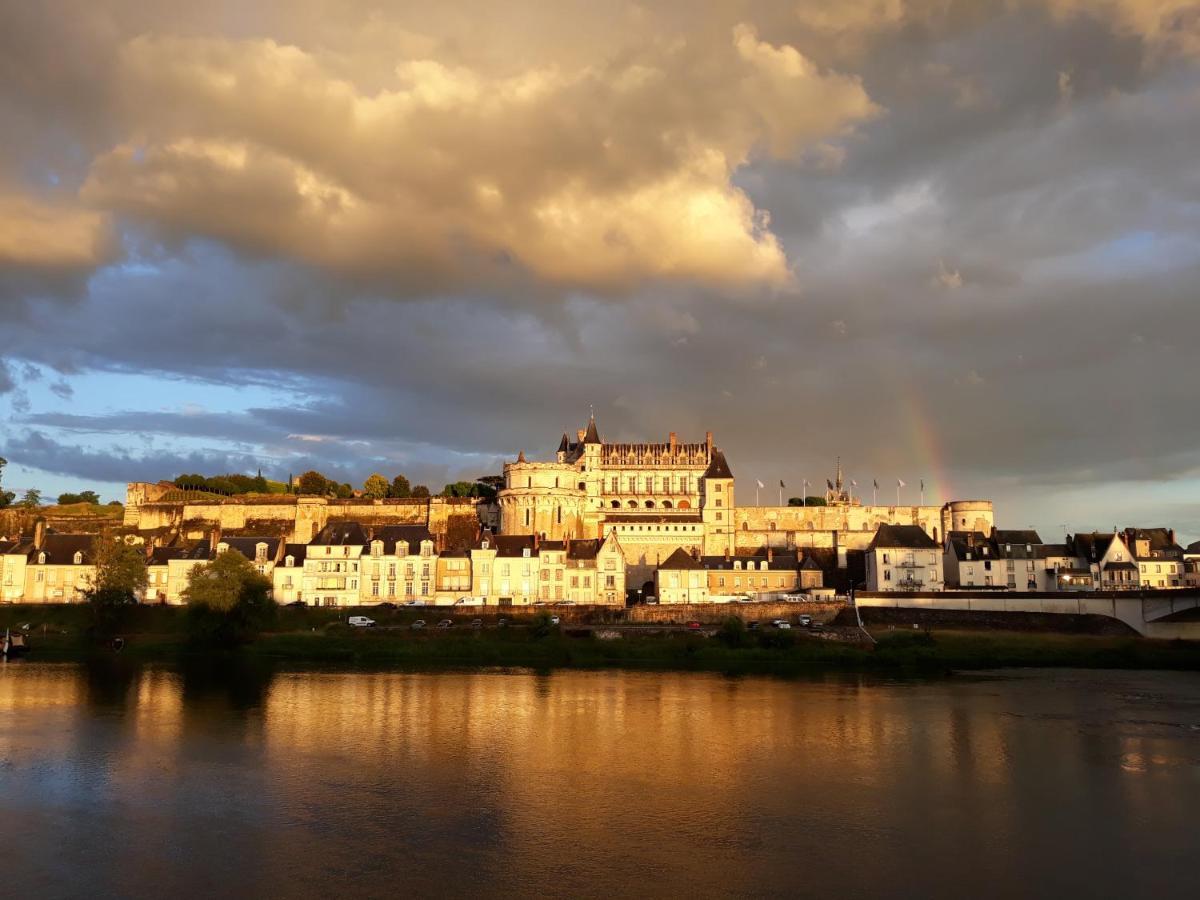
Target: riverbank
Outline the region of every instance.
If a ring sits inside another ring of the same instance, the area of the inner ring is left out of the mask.
[[[382,623],[380,628],[354,629],[344,624],[344,610],[284,609],[274,630],[233,651],[239,656],[299,665],[384,668],[459,667],[596,668],[625,667],[723,671],[781,671],[831,668],[939,673],[1012,667],[1200,670],[1200,644],[1125,636],[949,629],[915,631],[880,627],[872,632],[876,642],[847,640],[853,633],[822,634],[794,628],[790,631],[710,628],[698,631],[643,627],[589,629],[552,627],[544,616],[514,616],[506,627],[470,628],[465,621],[450,629],[411,629],[412,611],[368,611]],[[0,627],[29,625],[34,659],[71,660],[112,653],[89,638],[87,608],[61,606],[0,608]],[[125,658],[159,662],[214,652],[189,644],[184,609],[140,606],[131,610],[122,631]]]

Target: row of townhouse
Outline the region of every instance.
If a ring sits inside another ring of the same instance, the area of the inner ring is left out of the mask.
[[[1070,534],[1062,544],[1044,544],[1035,530],[994,531],[989,536],[979,532],[951,532],[948,536],[943,556],[946,587],[963,589],[994,588],[1019,591],[1132,590],[1199,587],[1200,541],[1186,550],[1177,544],[1173,530],[1165,528],[1128,528],[1123,531]]]
[[[32,537],[13,540],[0,540],[0,599],[4,602],[25,602],[48,603],[81,602],[92,583],[94,572],[94,536],[86,534],[58,534],[46,529],[44,523],[39,522]]]
[[[659,604],[722,602],[741,597],[762,598],[797,593],[833,593],[824,587],[825,573],[815,553],[798,550],[777,550],[769,547],[749,554],[726,554],[722,556],[704,556],[695,551],[691,553],[681,548],[676,550],[656,567],[654,587]]]

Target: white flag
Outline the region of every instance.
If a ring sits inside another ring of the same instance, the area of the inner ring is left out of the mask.
[[[849,484],[853,487],[857,487],[858,485],[857,481],[852,479]]]
[[[765,487],[764,483],[760,480],[756,480],[757,486],[761,489],[765,488]]]
[[[906,483],[902,480],[897,478],[897,482],[898,486],[902,488],[906,486]]]

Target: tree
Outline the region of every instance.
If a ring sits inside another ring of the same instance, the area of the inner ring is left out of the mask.
[[[93,546],[93,557],[95,571],[92,577],[91,592],[106,591],[119,593],[125,597],[127,602],[135,602],[147,586],[147,567],[144,549],[137,545],[131,545],[122,540],[114,539],[109,533],[101,533],[95,540]]]
[[[354,497],[354,489],[349,483],[338,484],[331,482],[336,497],[340,499],[348,499]]]
[[[41,491],[30,487],[25,493],[20,503],[20,505],[26,508],[38,508],[41,504]]]
[[[3,491],[2,486],[3,469],[7,464],[7,460],[0,456],[0,508],[8,507],[16,496],[13,492]]]
[[[96,492],[88,490],[77,493],[64,493],[59,495],[57,499],[58,505],[62,506],[83,503],[98,505],[101,500]]]
[[[504,488],[504,480],[503,476],[497,475],[489,475],[478,478],[477,481],[480,487],[479,496],[489,499],[495,498],[498,492]]]
[[[439,496],[451,498],[471,497],[476,496],[479,486],[475,483],[463,481],[446,484]]]
[[[113,538],[110,534],[102,532],[93,542],[93,562],[95,567],[90,586],[85,593],[92,615],[92,629],[95,636],[104,639],[110,638],[120,630],[124,622],[126,610],[135,605],[147,584],[146,558],[142,548]]]
[[[794,497],[788,498],[788,505],[792,507],[806,506],[815,507],[823,507],[827,505],[826,501],[823,497],[809,496],[805,498]]]
[[[430,498],[430,492],[428,487],[424,485],[417,485],[412,488],[411,495],[414,498]]]
[[[225,551],[211,561],[194,567],[189,572],[183,597],[188,606],[188,627],[191,638],[196,642],[225,644],[245,642],[273,621],[276,610],[271,594],[271,583],[243,556],[235,551]]]
[[[373,499],[382,499],[388,496],[390,486],[386,478],[381,473],[373,473],[364,481],[363,488],[364,495]]]
[[[409,480],[403,475],[397,475],[393,480],[389,492],[389,496],[394,498],[405,499],[412,496],[411,486]]]
[[[327,479],[322,475],[314,470],[310,470],[302,474],[299,479],[299,493],[303,494],[323,496],[329,492],[330,485]]]

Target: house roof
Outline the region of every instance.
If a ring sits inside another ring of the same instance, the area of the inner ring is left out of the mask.
[[[947,543],[947,548],[958,561],[966,561],[968,552],[972,555],[971,559],[988,559],[993,558],[993,551],[989,540],[985,534],[981,532],[951,531]],[[985,546],[989,552],[983,553]]]
[[[17,541],[0,540],[0,555],[5,555],[15,550],[19,546],[19,542]]]
[[[44,552],[46,556],[46,564],[63,565],[75,564],[74,558],[76,553],[82,554],[80,564],[89,565],[94,562],[93,548],[96,537],[90,534],[67,534],[47,533],[44,538],[43,545],[39,551],[30,545],[29,560],[38,559],[38,554]]]
[[[367,535],[361,524],[356,522],[328,523],[311,542],[311,545],[340,545],[361,546],[367,544]]]
[[[1074,535],[1072,541],[1076,555],[1092,561],[1096,561],[1103,556],[1114,537],[1114,533],[1094,533],[1082,533]]]
[[[595,559],[603,542],[598,539],[583,539],[581,540],[572,540],[567,549],[567,558],[570,560],[588,560]]]
[[[1126,561],[1118,562],[1111,561],[1104,564],[1104,571],[1115,570],[1130,570],[1137,571],[1137,567],[1135,563]]]
[[[705,478],[734,478],[732,474],[722,450],[715,448],[712,451],[709,465],[703,476]]]
[[[384,543],[386,551],[394,548],[395,544],[401,541],[407,542],[411,548],[419,546],[422,541],[435,541],[434,536],[425,525],[410,524],[406,525],[388,525],[372,527],[369,532],[370,541],[378,540]]]
[[[1040,536],[1036,530],[1030,529],[1004,530],[995,529],[992,536],[996,542],[1000,543],[1025,544],[1037,545],[1042,543]]]
[[[920,526],[907,525],[880,524],[870,545],[870,549],[883,548],[937,549],[938,545]]]
[[[732,555],[727,558],[723,555],[704,556],[701,561],[704,568],[726,570],[732,570],[735,563],[739,563],[743,568],[747,562],[754,562],[757,570],[759,564],[766,562],[768,566],[768,571],[785,571],[798,569],[799,565],[796,551],[776,551],[769,562],[766,551],[759,551],[752,554]]]
[[[1150,554],[1137,557],[1143,560],[1161,559],[1172,558],[1177,560],[1184,550],[1175,541],[1171,530],[1167,528],[1160,528],[1138,529],[1127,529],[1126,537],[1134,542],[1141,541],[1148,541]],[[1129,549],[1134,550],[1132,543]]]
[[[1188,545],[1185,552],[1192,554],[1200,554],[1200,540]]]
[[[501,535],[494,537],[493,542],[499,557],[524,557],[524,552],[527,548],[531,556],[536,555],[536,540],[534,535]]]
[[[704,568],[701,563],[683,549],[678,548],[664,561],[659,564],[658,568],[661,570],[692,570]]]
[[[228,537],[222,536],[219,542],[227,545],[229,549],[239,553],[251,561],[255,558],[257,545],[262,543],[267,545],[266,555],[272,561],[275,557],[281,542],[280,538],[276,536],[232,536]]]
[[[306,557],[307,545],[299,543],[288,543],[285,547],[284,557],[291,556],[296,563],[302,562]]]

